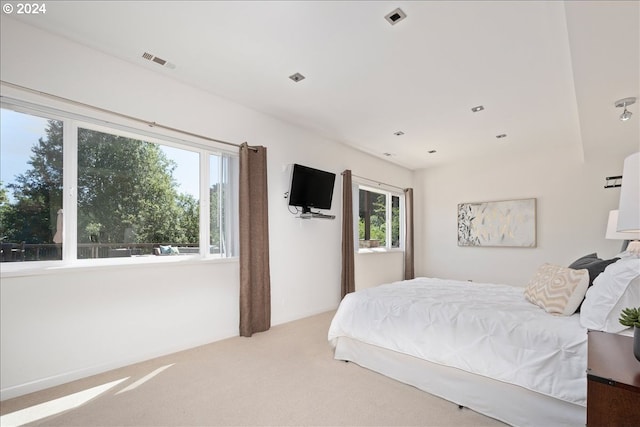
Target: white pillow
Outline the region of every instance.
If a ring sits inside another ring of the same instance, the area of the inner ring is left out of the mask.
[[[580,323],[585,328],[613,333],[622,331],[627,328],[619,323],[619,317],[622,309],[629,307],[640,307],[640,258],[634,257],[625,257],[610,265],[594,280],[593,285],[587,291],[580,312]]]

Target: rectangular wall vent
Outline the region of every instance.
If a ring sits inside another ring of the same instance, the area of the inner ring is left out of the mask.
[[[147,52],[143,52],[142,57],[147,60],[148,60],[171,69],[175,69],[175,65],[165,60]]]

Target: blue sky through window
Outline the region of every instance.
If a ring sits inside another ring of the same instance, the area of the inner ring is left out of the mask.
[[[39,138],[46,138],[46,133],[47,119],[31,115],[20,113],[4,109],[0,109],[0,179],[5,187],[9,183],[14,182],[16,176],[25,172],[29,166],[28,163],[31,153],[31,148],[38,142]],[[13,201],[12,194],[8,193],[10,200]]]
[[[31,148],[38,143],[39,138],[46,138],[46,129],[48,119],[28,114],[21,113],[5,109],[0,109],[0,179],[5,187],[10,183],[15,182],[15,177],[25,172],[29,167],[28,162],[32,152]],[[176,162],[177,166],[173,174],[175,180],[178,185],[178,192],[191,194],[195,199],[199,199],[199,158],[196,152],[165,146],[159,146],[165,154]],[[211,177],[218,177],[217,163],[212,162]],[[8,193],[9,201],[14,201],[11,193]]]

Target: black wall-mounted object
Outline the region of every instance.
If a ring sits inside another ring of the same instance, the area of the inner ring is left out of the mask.
[[[303,213],[311,213],[311,208],[320,209],[331,209],[335,178],[335,174],[333,173],[297,164],[293,164],[290,189],[289,194],[289,205],[302,208]]]
[[[605,177],[606,183],[607,184],[603,187],[605,188],[614,188],[621,187],[621,184],[622,176],[612,176],[610,177]]]

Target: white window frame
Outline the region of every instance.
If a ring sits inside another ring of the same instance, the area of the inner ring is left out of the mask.
[[[232,235],[234,255],[222,257],[218,254],[209,254],[210,236],[209,176],[211,155],[220,156],[238,157],[238,153],[214,146],[210,142],[193,138],[178,138],[162,131],[154,132],[124,124],[122,120],[116,117],[106,120],[12,98],[2,97],[0,107],[21,113],[63,122],[63,231],[62,260],[11,262],[2,263],[2,276],[17,274],[29,274],[38,270],[65,267],[104,266],[175,262],[201,260],[218,260],[222,261],[237,260],[238,254],[237,229]],[[199,254],[187,254],[176,257],[137,257],[77,259],[77,215],[78,133],[78,128],[83,128],[195,152],[199,155],[200,207]],[[233,221],[237,222],[237,193],[238,183],[231,179],[232,191],[226,201],[229,205],[226,209],[232,209]]]
[[[404,252],[405,248],[405,242],[406,228],[405,221],[406,217],[405,212],[405,197],[403,192],[379,184],[377,188],[365,183],[354,181],[352,191],[354,226],[354,248],[356,252],[361,253],[400,252]],[[386,210],[385,215],[386,227],[385,246],[373,248],[359,248],[359,192],[362,190],[385,195],[385,206]],[[399,197],[399,247],[392,247],[392,196]]]

